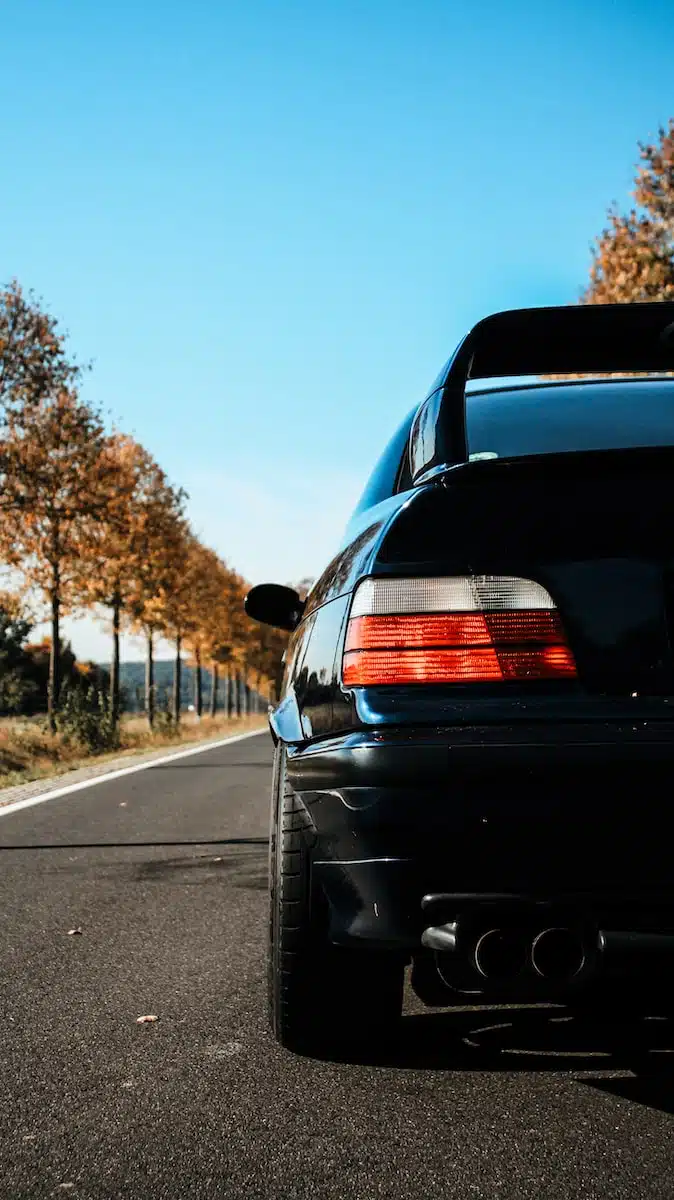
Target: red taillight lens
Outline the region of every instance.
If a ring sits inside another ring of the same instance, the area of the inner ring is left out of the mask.
[[[345,652],[353,650],[372,650],[382,648],[409,648],[437,646],[492,645],[484,614],[467,614],[435,615],[428,614],[406,615],[356,617],[349,622],[345,647]]]
[[[573,656],[567,644],[563,626],[549,594],[533,581],[496,577],[463,577],[441,580],[367,580],[355,595],[345,643],[342,677],[346,687],[417,683],[461,683],[574,678],[577,673]],[[442,612],[427,611],[434,605],[465,607],[468,611]],[[381,613],[384,604],[399,606],[399,613]],[[416,599],[425,611],[409,612]],[[519,607],[523,601],[532,605],[529,610]]]
[[[545,647],[530,649],[507,649],[497,648],[497,654],[501,671],[504,679],[538,679],[575,678],[577,673],[574,658],[567,645],[551,645]]]
[[[356,617],[349,622],[345,647],[345,651],[384,648],[409,648],[431,646],[490,646],[496,643],[518,644],[532,642],[550,644],[566,641],[557,612],[534,611],[532,612],[430,614]]]
[[[344,655],[343,681],[346,686],[373,686],[379,684],[470,682],[477,680],[498,681],[503,678],[495,649],[445,649],[351,652]]]

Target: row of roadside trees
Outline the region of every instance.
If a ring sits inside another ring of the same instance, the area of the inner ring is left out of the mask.
[[[125,630],[144,635],[146,650],[146,711],[151,726],[155,718],[154,655],[158,639],[170,639],[175,649],[173,718],[180,719],[180,674],[184,654],[197,666],[195,706],[201,714],[201,667],[211,670],[211,707],[217,704],[219,676],[224,672],[253,683],[257,690],[274,686],[286,637],[248,620],[242,610],[246,584],[243,578],[193,532],[185,512],[186,492],[171,482],[147,449],[125,433],[108,429],[100,411],[79,396],[83,368],[72,359],[56,320],[15,281],[0,291],[0,562],[8,569],[16,593],[29,598],[50,621],[49,669],[46,705],[50,726],[55,730],[62,691],[63,662],[61,624],[64,614],[107,610],[112,631],[108,716],[114,728],[120,716],[120,637]]]

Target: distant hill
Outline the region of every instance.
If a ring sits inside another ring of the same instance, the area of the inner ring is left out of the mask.
[[[145,662],[121,662],[120,667],[120,684],[124,694],[124,706],[127,711],[140,711],[144,708],[145,688]],[[173,661],[160,660],[155,663],[154,668],[157,708],[171,705],[173,692]],[[194,693],[196,669],[183,664],[181,676],[181,708],[186,709],[194,703]],[[202,689],[204,708],[210,707],[211,689],[211,680],[210,673],[202,668]],[[218,694],[218,711],[225,709],[227,694],[227,681],[221,677],[219,681]],[[259,697],[262,710],[266,709],[267,702],[265,697]],[[105,670],[110,671],[110,663],[100,664]]]

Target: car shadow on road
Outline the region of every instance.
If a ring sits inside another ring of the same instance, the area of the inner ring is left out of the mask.
[[[265,892],[268,886],[268,849],[266,839],[250,839],[250,846],[233,850],[223,844],[221,848],[216,844],[209,853],[198,852],[166,858],[153,858],[139,864],[135,868],[136,878],[141,881],[193,886],[207,885],[219,881],[224,881],[230,886]]]
[[[563,1008],[486,1008],[449,1010],[404,1016],[395,1040],[381,1048],[332,1058],[336,1061],[391,1068],[440,1071],[539,1072],[591,1073],[598,1078],[582,1078],[582,1083],[674,1114],[674,1020],[665,1017],[647,1018],[640,1016],[611,1017],[605,1012],[574,1014]]]

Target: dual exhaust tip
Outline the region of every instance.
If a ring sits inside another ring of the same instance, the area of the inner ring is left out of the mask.
[[[585,965],[586,955],[582,938],[575,930],[564,926],[553,926],[543,929],[532,938],[517,929],[491,928],[482,933],[475,943],[472,956],[475,969],[483,978],[494,981],[512,979],[530,967],[538,977],[550,983],[566,983],[579,975]]]

